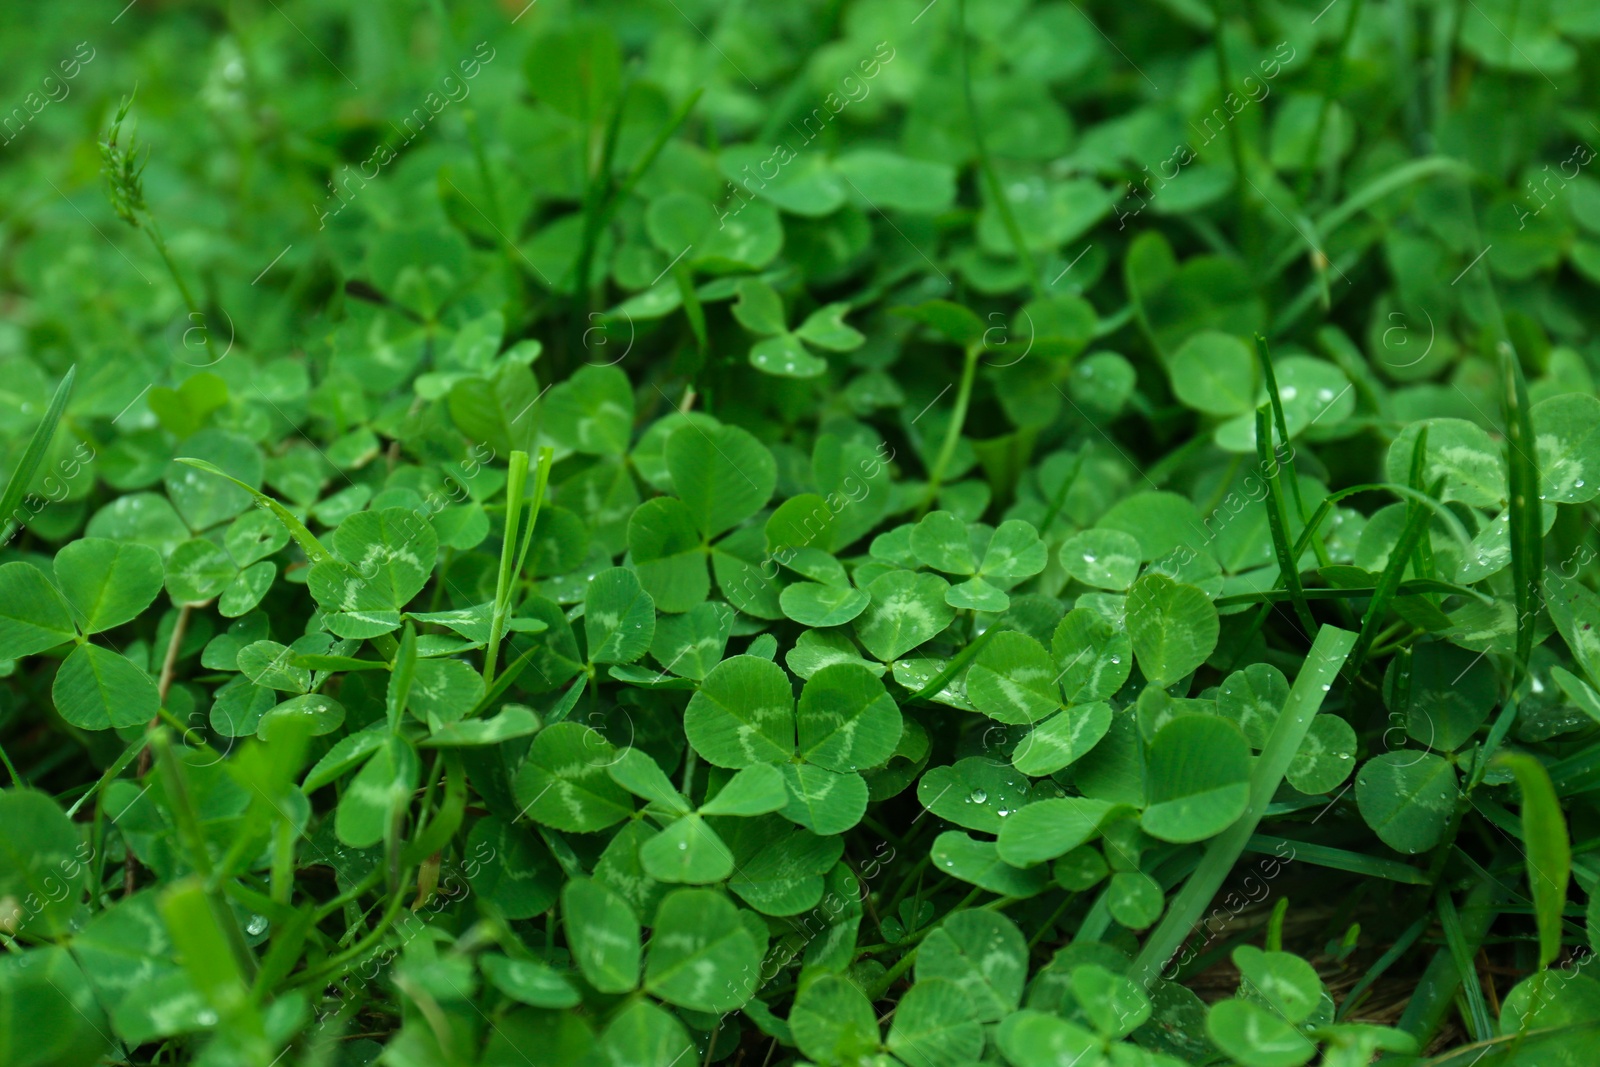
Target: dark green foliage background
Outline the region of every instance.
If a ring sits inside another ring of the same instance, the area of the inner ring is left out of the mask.
[[[0,1067],[192,1063],[214,1065],[1115,1065],[1589,1064],[1600,1008],[1591,962],[1600,876],[1600,614],[1593,519],[1600,486],[1598,7],[1588,0],[810,0],[800,3],[97,0],[0,11],[0,524]]]

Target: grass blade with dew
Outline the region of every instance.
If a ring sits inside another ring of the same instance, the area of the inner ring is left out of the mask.
[[[1268,404],[1257,409],[1255,418],[1257,453],[1261,468],[1265,472],[1268,492],[1265,503],[1270,534],[1280,571],[1279,578],[1286,587],[1300,624],[1308,637],[1315,633],[1316,623],[1310,611],[1302,585],[1296,556],[1289,542],[1288,521],[1280,476],[1281,470],[1273,443]]]
[[[0,499],[0,516],[5,517],[0,528],[0,546],[8,543],[22,524],[14,515],[53,438],[73,389],[76,372],[75,365],[69,368],[59,384],[41,421],[13,472]]]
[[[228,480],[251,495],[259,506],[271,512],[297,542],[313,564],[330,560],[332,555],[299,519],[281,504],[261,491],[234,477],[207,461],[188,457],[177,457],[175,461]]]
[[[1268,402],[1272,409],[1273,419],[1285,453],[1281,464],[1287,471],[1295,518],[1303,524],[1307,518],[1294,459],[1294,454],[1274,368],[1266,338],[1259,334],[1255,334],[1256,352],[1267,389]],[[1311,543],[1321,566],[1330,566],[1331,559],[1319,534],[1313,531]]]
[[[1356,634],[1326,624],[1320,628],[1252,772],[1249,805],[1243,817],[1210,841],[1198,866],[1169,905],[1164,918],[1146,940],[1129,974],[1152,978],[1161,972],[1201,919],[1256,830],[1321,705],[1356,642]]]
[[[1503,397],[1507,454],[1512,576],[1517,614],[1517,668],[1519,676],[1526,673],[1533,646],[1536,617],[1540,608],[1543,549],[1539,471],[1526,382],[1518,356],[1508,342],[1497,345]]]

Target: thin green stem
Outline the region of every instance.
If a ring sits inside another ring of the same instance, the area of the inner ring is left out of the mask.
[[[11,777],[14,786],[19,789],[26,788],[27,784],[18,772],[3,745],[0,745],[0,759],[4,764]]]
[[[929,482],[920,511],[926,512],[936,498],[946,470],[958,445],[969,405],[981,348],[979,344],[975,343],[966,349],[963,367],[954,407],[941,448],[929,473]]]
[[[500,646],[517,578],[524,564],[548,480],[553,451],[547,447],[541,450],[535,478],[534,492],[525,528],[521,521],[529,463],[528,453],[519,450],[511,452],[506,493],[506,510],[499,571],[483,670],[485,686],[493,684]]]

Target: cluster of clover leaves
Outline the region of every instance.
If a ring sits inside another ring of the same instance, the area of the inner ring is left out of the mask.
[[[1600,984],[1582,970],[1600,915],[1593,833],[1600,782],[1600,596],[1594,590],[1600,442],[1591,288],[1600,274],[1600,186],[1578,169],[1550,185],[1540,131],[1582,129],[1578,86],[1600,28],[1582,4],[1406,4],[1162,5],[1162,20],[1100,4],[856,2],[731,11],[706,38],[683,11],[426,10],[308,26],[364,83],[411,90],[380,56],[426,38],[447,79],[401,135],[326,104],[351,85],[265,59],[312,39],[232,15],[197,103],[178,93],[164,37],[141,46],[148,158],[128,135],[132,105],[96,104],[114,243],[66,212],[67,252],[5,220],[22,251],[0,265],[21,325],[0,332],[0,534],[0,1064],[778,1065],[1182,1067],[1421,1062],[1582,1065],[1600,1017]],[[309,185],[322,229],[252,266],[260,223],[303,217]]]

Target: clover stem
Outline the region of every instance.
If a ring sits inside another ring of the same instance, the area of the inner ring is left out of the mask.
[[[0,745],[0,762],[3,762],[10,775],[13,784],[17,789],[26,788],[26,783],[22,778],[8,755],[5,751],[3,745]]]
[[[941,448],[930,471],[929,482],[920,511],[926,512],[936,498],[947,467],[959,442],[969,404],[982,342],[975,342],[967,347],[953,411]]]
[[[158,682],[158,699],[160,706],[164,705],[174,680],[176,663],[192,609],[192,605],[186,604],[180,608],[172,630],[164,656]],[[150,769],[152,756],[148,743],[140,753],[136,775],[142,779]],[[152,718],[148,728],[153,729],[160,723],[159,709],[157,715]]]
[[[696,768],[697,757],[694,749],[690,746],[686,751],[680,792],[686,797],[690,797]]]

